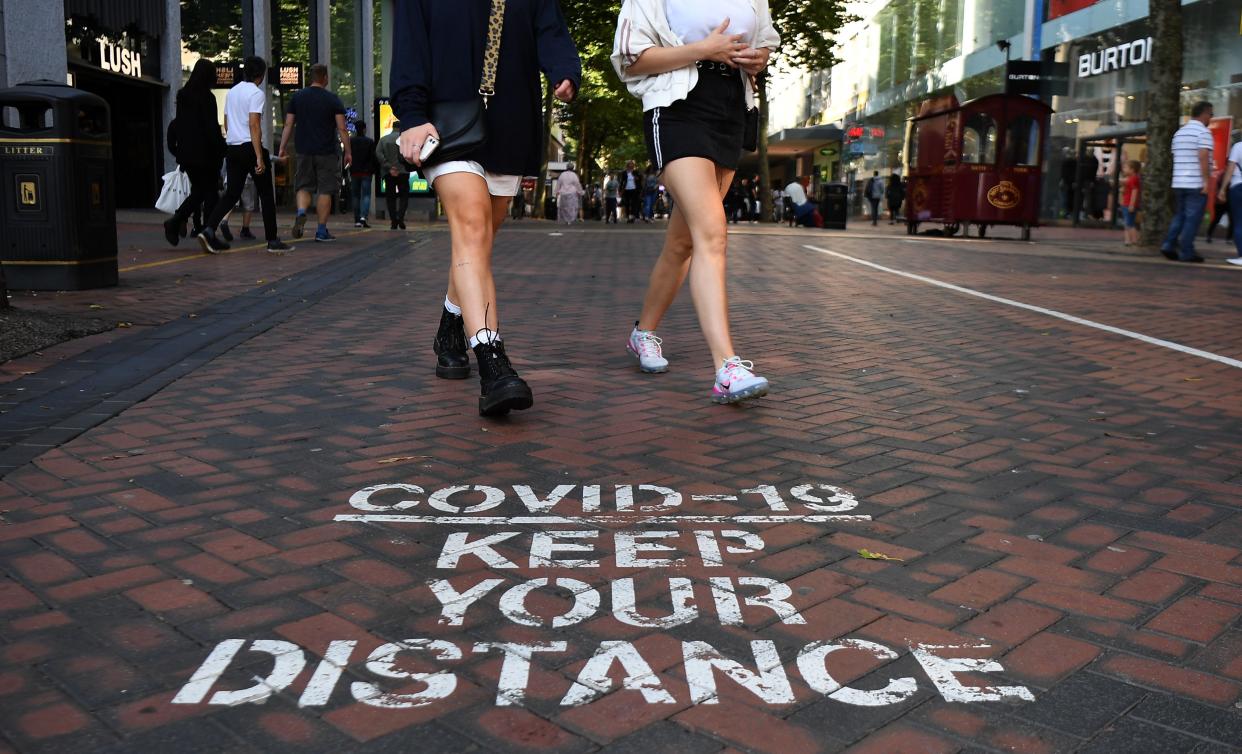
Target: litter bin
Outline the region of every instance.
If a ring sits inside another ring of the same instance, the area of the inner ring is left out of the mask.
[[[846,229],[846,224],[848,212],[848,187],[842,183],[830,183],[823,186],[820,212],[824,221],[824,228],[842,230]]]
[[[87,289],[118,284],[117,243],[109,108],[103,98],[53,81],[35,81],[0,90],[0,190],[4,233],[0,233],[0,256],[10,288],[40,290]]]

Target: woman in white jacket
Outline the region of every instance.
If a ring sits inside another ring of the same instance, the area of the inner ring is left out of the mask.
[[[641,313],[626,347],[644,372],[665,372],[668,364],[655,331],[688,273],[695,308],[712,356],[716,380],[710,397],[716,403],[733,403],[767,394],[768,380],[753,373],[753,363],[741,359],[734,350],[729,327],[726,282],[726,218],[722,204],[740,158],[748,111],[754,107],[754,77],[764,69],[779,39],[772,26],[767,0],[625,0],[619,18],[611,61],[632,94],[642,98],[648,154],[675,200],[663,250],[652,272]]]

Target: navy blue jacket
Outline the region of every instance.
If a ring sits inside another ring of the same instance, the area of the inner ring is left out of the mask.
[[[536,175],[542,165],[542,85],[539,73],[542,69],[552,86],[568,78],[577,92],[581,79],[581,62],[556,0],[507,0],[497,74],[496,95],[491,98],[485,117],[488,141],[475,152],[460,158],[477,161],[489,172],[514,175]],[[477,95],[482,73],[482,60],[486,44],[490,0],[395,0],[391,77],[391,98],[394,112],[404,129],[426,124],[429,103],[468,99]]]

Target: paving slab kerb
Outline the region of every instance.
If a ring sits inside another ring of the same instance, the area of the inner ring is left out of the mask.
[[[642,376],[622,348],[662,236],[656,231],[566,230],[524,223],[502,233],[495,256],[509,353],[536,393],[534,409],[497,421],[476,416],[476,382],[436,380],[430,350],[448,262],[448,236],[363,234],[320,263],[290,270],[288,285],[314,288],[315,276],[357,265],[283,317],[221,337],[186,368],[143,381],[0,480],[0,751],[676,751],[680,752],[1231,751],[1242,739],[1242,476],[1242,343],[1235,274],[1000,241],[905,240],[881,234],[738,233],[731,237],[732,307],[738,341],[774,386],[771,396],[741,408],[711,405],[709,359],[686,297],[660,327],[671,371]],[[257,257],[212,259],[213,274],[252,274]],[[119,335],[93,359],[164,331]],[[230,293],[197,308],[237,312]]]

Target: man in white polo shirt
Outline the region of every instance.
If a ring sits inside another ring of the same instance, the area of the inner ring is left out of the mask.
[[[266,78],[267,64],[262,58],[252,56],[243,63],[245,80],[232,87],[226,96],[225,106],[227,151],[226,155],[227,189],[206,221],[198,239],[204,251],[215,254],[229,249],[229,244],[216,237],[215,230],[227,213],[238,203],[248,176],[252,178],[261,206],[268,252],[283,253],[291,248],[279,239],[276,221],[275,198],[270,169],[270,155],[262,142],[262,119],[266,110],[264,92],[261,86]]]
[[[1194,240],[1204,216],[1210,189],[1210,178],[1212,171],[1213,138],[1207,126],[1213,116],[1213,108],[1209,102],[1203,101],[1193,105],[1191,119],[1175,133],[1171,145],[1173,160],[1172,186],[1176,203],[1175,211],[1168,233],[1161,246],[1161,252],[1167,259],[1200,264],[1205,260],[1194,251]]]

